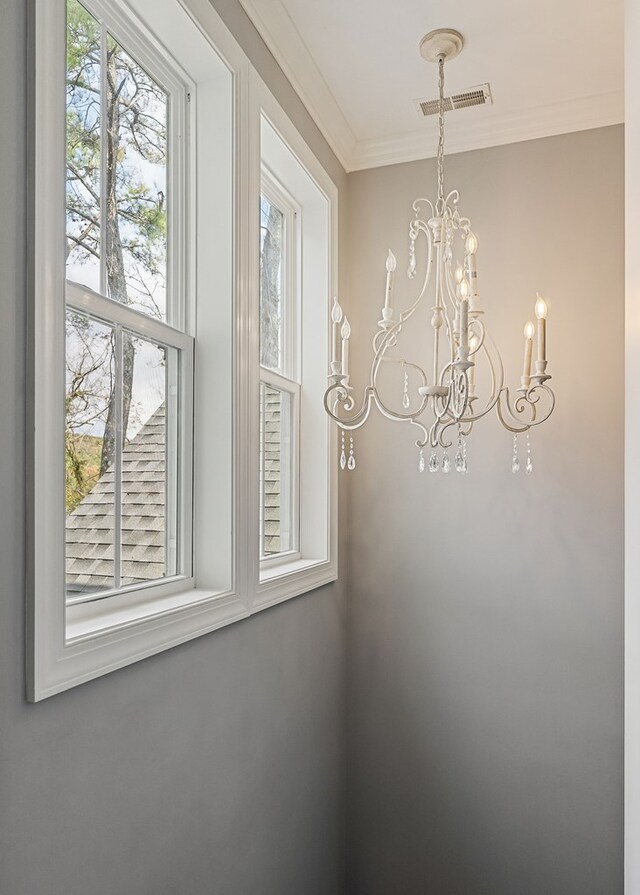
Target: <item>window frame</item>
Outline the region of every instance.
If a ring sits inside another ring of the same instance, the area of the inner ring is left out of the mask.
[[[266,608],[337,579],[337,491],[337,430],[325,413],[322,400],[326,383],[330,345],[329,313],[331,296],[337,293],[338,219],[338,194],[336,186],[289,118],[257,73],[252,72],[251,91],[252,124],[254,129],[252,163],[254,184],[262,186],[265,168],[298,210],[299,246],[299,371],[301,388],[300,433],[299,439],[300,517],[299,549],[297,555],[260,563],[252,607]],[[326,251],[318,265],[327,286],[317,296],[309,286],[305,250],[315,242],[304,231],[310,217],[284,175],[280,176],[273,159],[269,157],[265,128],[278,140],[317,193],[317,199],[326,206]],[[252,331],[251,354],[253,407],[258,407],[259,368],[259,326]],[[254,316],[259,320],[259,266],[256,252],[253,273]],[[257,465],[251,472],[254,498],[254,518],[259,519]],[[305,351],[305,340],[307,348],[311,342],[323,346],[320,355],[313,362]],[[258,457],[259,436],[257,423],[253,435],[253,456]],[[259,556],[259,528],[255,526],[253,556]],[[305,390],[305,382],[313,365],[313,389]],[[259,220],[256,214],[254,244],[259,244]],[[305,404],[311,395],[312,413],[305,413]],[[316,477],[325,481],[319,490],[314,483]],[[310,497],[310,486],[316,493]]]
[[[291,418],[289,486],[290,494],[287,499],[292,546],[275,554],[264,554],[264,467],[261,468],[260,495],[260,525],[259,556],[261,569],[271,568],[282,563],[293,562],[301,559],[300,546],[300,493],[299,480],[300,458],[300,411],[301,399],[300,360],[301,276],[301,208],[263,162],[261,166],[261,184],[260,197],[264,197],[283,214],[282,286],[281,295],[282,317],[281,371],[263,365],[261,348],[259,371],[261,385],[267,385],[290,395],[292,403]]]
[[[174,420],[167,414],[165,471],[167,490],[164,520],[169,521],[169,491],[175,491],[175,521],[178,539],[175,574],[139,584],[120,586],[93,595],[65,596],[69,623],[75,622],[74,606],[132,591],[148,590],[150,600],[172,593],[176,584],[186,587],[193,587],[193,431],[194,379],[194,334],[188,330],[189,320],[193,317],[194,291],[187,275],[186,255],[189,231],[193,229],[194,188],[189,177],[187,154],[193,122],[189,114],[189,99],[196,87],[174,60],[169,61],[119,5],[101,0],[77,0],[99,22],[102,41],[108,33],[158,85],[167,94],[167,189],[169,208],[166,249],[167,269],[165,319],[156,318],[107,296],[105,282],[103,182],[104,166],[101,173],[100,200],[100,282],[105,291],[98,291],[68,278],[65,264],[65,307],[114,326],[116,331],[125,331],[178,352],[178,385],[175,397],[176,412]],[[175,429],[175,448],[177,452],[177,475],[171,475],[169,461],[169,428]],[[121,544],[116,543],[123,522],[116,519],[114,529],[114,549],[116,558],[121,558]],[[121,489],[120,466],[116,460],[116,496]],[[165,549],[168,556],[170,537],[168,524],[165,531]],[[101,75],[101,92],[105,89],[105,71]],[[101,118],[104,110],[102,94],[100,100]],[[101,153],[104,154],[104,139],[101,135]],[[117,453],[121,463],[122,448]]]
[[[259,326],[257,245],[259,220],[255,212],[261,189],[260,126],[265,109],[326,196],[330,217],[327,268],[330,285],[322,311],[329,346],[329,298],[337,287],[337,188],[269,92],[208,0],[121,0],[108,6],[129,21],[181,12],[207,42],[230,77],[229,95],[220,87],[231,109],[228,127],[231,200],[229,278],[231,340],[224,362],[229,364],[230,462],[224,473],[229,481],[229,518],[223,514],[211,522],[195,488],[195,545],[205,520],[209,531],[229,540],[229,570],[219,582],[196,548],[192,578],[124,590],[108,599],[76,604],[68,624],[65,617],[64,488],[64,420],[60,398],[64,393],[65,264],[60,252],[65,232],[65,110],[65,0],[34,0],[30,5],[29,199],[31,234],[28,269],[28,471],[30,483],[28,498],[29,551],[27,573],[27,698],[35,702],[240,619],[337,578],[337,441],[335,428],[323,419],[321,444],[323,468],[326,463],[326,547],[293,563],[281,564],[262,579],[258,553],[257,408]],[[195,291],[206,273],[196,255],[197,231],[185,246],[184,257],[190,289]],[[184,343],[184,350],[195,356],[194,418],[208,401],[207,384],[199,373],[198,347]],[[185,340],[198,335],[195,309],[185,308]],[[194,473],[203,466],[206,444],[195,433]],[[190,169],[197,164],[198,136],[185,151],[185,163]],[[152,319],[141,315],[141,335],[159,336]],[[170,38],[185,45],[186,26],[182,20]],[[164,49],[156,36],[145,37],[153,51]],[[202,369],[211,376],[211,364]],[[194,120],[193,102],[188,115]]]

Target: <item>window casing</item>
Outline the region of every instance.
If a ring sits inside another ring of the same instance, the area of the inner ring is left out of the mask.
[[[65,268],[65,52],[65,0],[33,0],[33,174],[30,199],[34,212],[29,314],[33,442],[29,461],[31,477],[27,676],[29,699],[41,699],[246,616],[336,578],[336,525],[335,435],[321,407],[327,364],[328,296],[335,292],[337,195],[334,187],[210,5],[196,0],[86,0],[100,25],[163,90],[167,98],[167,180],[154,197],[167,213],[166,310],[155,314],[135,301],[115,301],[101,261],[93,281]],[[66,544],[65,315],[75,315],[80,330],[93,327],[111,358],[97,357],[117,382],[127,340],[136,340],[136,358],[150,369],[132,378],[131,401],[143,408],[131,425],[124,425],[122,385],[117,413],[124,441],[111,464],[112,485],[103,480],[99,497],[124,507],[128,496],[116,486],[139,448],[165,449],[165,530],[153,537],[163,546],[162,568],[143,581],[125,565],[122,518],[114,522],[108,581],[91,590],[77,580],[65,599]],[[270,171],[296,210],[297,243],[289,259],[296,257],[299,286],[288,332],[287,368],[261,371],[259,348],[259,219],[255,211]],[[262,375],[264,388],[292,395],[287,433],[298,494],[285,502],[293,508],[287,524],[296,551],[260,561],[259,405]],[[299,214],[297,185],[290,191],[273,145],[281,138],[301,171],[312,172],[317,193]],[[302,219],[317,224],[316,257],[304,256]],[[267,119],[278,128],[265,138]],[[155,406],[148,401],[151,384],[156,390]]]

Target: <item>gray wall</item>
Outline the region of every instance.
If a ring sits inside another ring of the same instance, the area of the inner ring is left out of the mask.
[[[469,444],[469,476],[419,474],[411,432],[376,417],[355,440],[358,467],[349,477],[349,803],[348,842],[350,895],[514,895],[615,895],[622,892],[622,611],[623,191],[623,128],[609,128],[453,156],[447,163],[447,185],[461,189],[461,211],[471,217],[479,238],[479,278],[488,320],[504,355],[511,383],[519,385],[525,320],[531,315],[535,289],[550,297],[548,352],[559,406],[551,420],[531,438],[535,470],[531,478],[510,473],[510,439],[493,416],[480,423]],[[349,293],[342,296],[355,334],[365,346],[380,314],[387,247],[395,248],[402,269],[407,261],[406,229],[414,196],[433,194],[434,164],[428,161],[352,174],[349,179]],[[428,328],[427,313],[408,343],[417,357]],[[363,375],[365,356],[353,346],[354,367]],[[408,304],[407,279],[400,276],[397,294]]]
[[[7,895],[210,895],[340,895],[343,880],[344,608],[340,589],[331,586],[33,706],[24,701],[24,474],[26,186],[25,150],[26,4],[21,0],[3,0],[0,33],[0,271],[0,420],[0,844],[0,892]],[[235,1],[219,4],[241,42],[258,56],[262,74],[326,162],[330,154]],[[334,159],[331,171],[341,187],[345,179]]]

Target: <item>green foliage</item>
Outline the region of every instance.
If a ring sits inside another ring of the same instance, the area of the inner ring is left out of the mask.
[[[65,443],[65,482],[66,512],[71,513],[91,490],[99,478],[100,463],[102,448],[102,439],[96,436],[86,435],[74,435],[67,429]]]

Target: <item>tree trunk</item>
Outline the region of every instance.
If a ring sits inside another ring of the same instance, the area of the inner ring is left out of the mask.
[[[117,69],[118,45],[110,41],[107,50],[107,78],[106,121],[102,122],[106,130],[106,227],[106,233],[102,235],[106,266],[108,294],[112,299],[127,304],[128,300],[124,261],[118,216],[117,175],[117,165],[120,146],[120,130],[118,106],[118,98],[121,87],[117,83],[118,73]],[[122,341],[122,399],[121,444],[124,443],[130,411],[135,355],[135,349],[132,338],[125,334]],[[117,393],[118,383],[114,379],[109,400],[102,451],[100,470],[101,477],[115,462],[118,426],[117,413]]]
[[[268,219],[262,245],[261,284],[261,362],[267,367],[278,366],[280,350],[280,318],[282,311],[280,307],[279,279],[282,245],[282,213],[274,206],[270,204]]]

